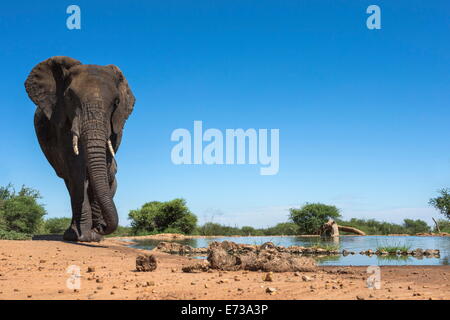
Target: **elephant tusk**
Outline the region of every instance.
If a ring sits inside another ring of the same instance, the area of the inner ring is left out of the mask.
[[[73,150],[75,154],[75,155],[79,155],[78,144],[78,137],[77,135],[73,135],[72,146],[73,146]]]
[[[111,140],[108,140],[108,148],[113,158],[114,156],[115,158],[115,153],[112,145]]]

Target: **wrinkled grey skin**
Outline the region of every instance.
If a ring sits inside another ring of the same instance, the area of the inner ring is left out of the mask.
[[[108,146],[109,139],[115,152],[118,149],[121,141],[123,126],[133,108],[135,99],[121,71],[115,66],[82,65],[79,61],[68,57],[52,57],[40,63],[33,68],[24,85],[30,98],[37,106],[34,119],[36,134],[42,150],[58,176],[64,180],[71,198],[72,214],[71,226],[64,234],[64,239],[70,241],[100,241],[102,235],[107,235],[115,231],[118,225],[118,215],[113,199],[117,186],[115,176],[117,170],[116,163]],[[73,145],[74,135],[78,140],[78,156]]]

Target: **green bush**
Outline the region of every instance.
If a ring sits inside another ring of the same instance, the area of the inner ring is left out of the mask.
[[[440,231],[443,232],[450,233],[450,222],[449,220],[439,219],[437,222],[439,226]],[[437,232],[437,230],[438,229],[434,228],[433,232]]]
[[[410,234],[423,233],[427,233],[431,232],[431,229],[425,221],[419,219],[415,220],[409,219],[405,219],[404,222],[403,226],[405,227],[406,233]]]
[[[335,206],[318,203],[308,203],[299,209],[291,208],[290,211],[290,219],[298,226],[300,234],[316,234],[321,226],[325,223],[331,218],[335,219],[340,217],[339,209]]]
[[[0,240],[29,240],[31,239],[31,235],[17,232],[13,231],[10,231],[0,230]]]
[[[65,230],[67,230],[69,227],[71,223],[71,218],[63,217],[59,218],[52,218],[45,220],[44,227],[44,233],[49,234],[63,234]]]
[[[223,236],[240,235],[244,235],[242,231],[242,230],[237,227],[235,227],[227,226],[216,223],[210,222],[208,222],[201,226],[197,229],[197,233],[200,235],[209,236],[215,236],[219,235]]]
[[[291,222],[287,222],[285,223],[279,223],[273,227],[270,227],[266,229],[262,230],[265,236],[266,235],[298,235],[299,233],[299,226],[296,224]]]
[[[11,231],[28,234],[33,234],[41,229],[43,225],[43,217],[46,213],[44,206],[36,201],[41,198],[39,191],[23,186],[19,192],[15,191],[12,185],[9,185],[5,187],[0,187],[0,227],[5,231]]]
[[[133,233],[138,234],[160,232],[170,229],[175,229],[182,233],[188,234],[194,231],[197,222],[197,218],[188,208],[184,199],[175,199],[170,201],[164,202],[153,201],[145,204],[139,209],[130,211],[129,216]]]
[[[256,235],[257,231],[256,229],[250,226],[243,226],[240,231],[241,231],[242,235],[251,236]]]
[[[134,235],[131,227],[121,226],[119,225],[117,229],[113,233],[106,236],[107,237],[124,237],[132,235]]]

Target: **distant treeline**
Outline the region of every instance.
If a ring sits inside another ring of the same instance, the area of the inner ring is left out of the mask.
[[[286,235],[301,235],[305,233],[299,232],[299,227],[294,223],[288,222],[284,223],[280,223],[274,226],[266,228],[254,228],[250,226],[237,227],[229,226],[217,223],[209,222],[195,228],[191,235],[214,236],[263,236]],[[382,222],[371,219],[366,220],[353,218],[347,221],[342,220],[338,220],[338,224],[348,226],[354,227],[363,231],[368,235],[408,234],[413,235],[419,233],[423,233],[436,232],[436,230],[427,225],[425,221],[406,219],[403,224],[398,224],[386,222]],[[131,227],[121,227],[111,236],[125,236],[134,234]],[[450,221],[442,220],[438,221],[441,231],[450,233]],[[154,233],[155,234],[160,232],[151,232]]]
[[[131,227],[120,226],[111,236],[145,235],[163,233],[176,233],[207,236],[263,236],[286,235],[304,235],[317,233],[321,225],[332,218],[340,225],[354,227],[363,231],[369,235],[410,234],[436,232],[436,228],[431,228],[424,220],[405,219],[402,224],[398,224],[378,221],[374,219],[359,219],[355,218],[348,220],[341,219],[340,210],[335,206],[318,203],[308,203],[300,208],[291,208],[288,221],[271,227],[263,228],[257,228],[250,226],[236,227],[210,222],[198,226],[196,215],[189,210],[184,199],[175,199],[170,201],[162,202],[156,201],[145,203],[141,208],[130,211],[128,217],[131,222]],[[36,234],[63,234],[70,224],[72,219],[66,217],[45,219],[46,211],[43,205],[39,201],[41,197],[38,191],[24,186],[17,192],[12,185],[0,188],[0,239],[27,239]],[[450,219],[450,192],[446,189],[440,191],[441,195],[429,201],[446,217]],[[450,220],[440,219],[438,223],[441,232],[450,232]]]
[[[354,227],[363,231],[369,235],[407,234],[414,235],[412,234],[435,232],[425,221],[417,220],[405,219],[403,224],[398,224],[386,222],[382,222],[371,219],[366,220],[353,218],[348,221],[342,220],[337,220],[338,224],[348,226]],[[294,223],[288,222],[284,223],[280,223],[272,227],[264,228],[254,228],[247,226],[241,228],[228,226],[210,222],[201,226],[196,229],[196,234],[208,236],[217,235],[224,235],[261,236],[284,235],[299,235],[306,234],[299,231],[299,227]],[[442,232],[450,232],[450,222],[445,220],[438,220]]]

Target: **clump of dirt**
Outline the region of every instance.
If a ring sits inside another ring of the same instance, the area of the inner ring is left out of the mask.
[[[260,246],[253,246],[237,244],[233,242],[224,241],[222,242],[214,242],[210,243],[209,248],[208,260],[212,269],[217,269],[226,271],[247,270],[251,271],[280,272],[292,272],[299,271],[306,272],[315,271],[316,267],[315,260],[311,258],[292,255],[288,253],[280,251],[271,243],[266,243]]]
[[[184,245],[176,242],[163,242],[165,241],[158,243],[157,247],[154,249],[163,252],[174,254],[189,254],[193,251],[192,247],[188,245]]]
[[[194,248],[188,245],[184,245],[179,243],[173,242],[166,242],[165,241],[158,243],[158,244],[154,250],[172,254],[186,255],[199,254],[199,255],[206,254],[208,249],[206,248]]]
[[[199,262],[187,265],[182,267],[182,271],[186,273],[191,273],[206,272],[208,271],[210,267],[208,262],[206,261],[202,262]]]
[[[157,267],[157,262],[156,258],[152,255],[142,254],[143,255],[139,255],[136,259],[136,270],[138,271],[145,272],[154,271]]]

